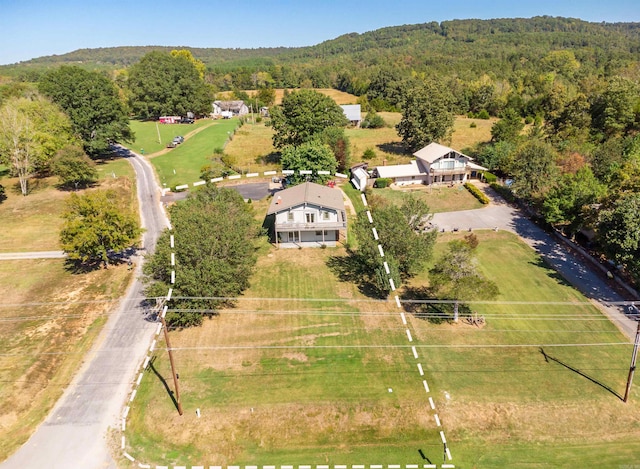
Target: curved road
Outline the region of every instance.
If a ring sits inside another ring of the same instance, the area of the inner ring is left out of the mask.
[[[44,421],[28,441],[17,452],[1,465],[0,469],[22,469],[31,467],[56,468],[116,468],[107,445],[108,429],[120,426],[122,409],[132,385],[135,374],[143,359],[157,325],[147,320],[148,310],[142,303],[143,286],[140,280],[142,257],[136,263],[136,278],[129,288],[119,307],[112,314],[77,375]],[[140,156],[119,146],[118,153],[127,157],[135,170],[142,225],[146,230],[143,236],[143,248],[149,252],[153,251],[160,232],[169,224],[160,203],[159,192],[151,166]]]

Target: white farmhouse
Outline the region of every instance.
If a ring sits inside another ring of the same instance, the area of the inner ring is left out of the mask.
[[[267,224],[271,226],[271,234],[276,244],[282,247],[306,247],[335,246],[342,236],[346,239],[347,222],[344,202],[341,189],[332,188],[308,182],[278,192],[274,195],[267,213]]]

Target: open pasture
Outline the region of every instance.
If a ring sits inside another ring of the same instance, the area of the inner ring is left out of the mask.
[[[482,269],[500,285],[501,293],[496,304],[471,304],[472,309],[487,318],[484,327],[449,323],[431,310],[415,311],[415,306],[405,302],[407,325],[403,325],[396,303],[368,298],[345,275],[345,252],[340,249],[297,250],[271,249],[260,259],[250,288],[234,309],[225,310],[199,328],[172,332],[185,415],[179,417],[163,383],[172,388],[166,352],[158,350],[152,369],[147,371],[130,416],[127,451],[143,461],[161,464],[423,464],[419,450],[434,463],[443,463],[439,430],[444,430],[456,467],[556,467],[560,464],[579,468],[598,461],[633,462],[632,454],[639,454],[640,393],[634,388],[630,403],[624,405],[618,396],[624,391],[631,345],[603,315],[550,269],[531,250],[510,233],[478,232],[481,242],[478,251]],[[426,286],[425,275],[407,284],[403,298]],[[416,363],[420,363],[431,390],[426,394]],[[433,413],[437,412],[443,427],[438,427]],[[436,410],[431,410],[427,397],[432,397]]]

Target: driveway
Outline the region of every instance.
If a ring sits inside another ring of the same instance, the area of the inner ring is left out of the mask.
[[[261,200],[274,192],[274,189],[271,189],[271,184],[267,182],[261,183],[248,183],[232,185],[225,185],[220,187],[224,187],[236,190],[245,200],[250,199],[254,201]],[[175,202],[187,198],[189,194],[188,190],[183,192],[169,193],[161,198],[162,203],[166,203]]]
[[[598,306],[631,341],[635,338],[637,323],[633,318],[628,316],[625,308],[614,303],[635,300],[630,297],[624,297],[619,293],[597,272],[583,259],[525,217],[519,210],[510,206],[485,184],[475,184],[492,199],[489,205],[480,209],[456,212],[436,213],[431,222],[439,228],[448,231],[457,228],[462,231],[481,229],[491,229],[506,230],[516,234],[534,249],[556,270],[567,280]]]

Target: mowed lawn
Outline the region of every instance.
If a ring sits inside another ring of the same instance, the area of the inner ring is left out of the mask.
[[[130,125],[131,129],[134,133],[135,139],[132,143],[125,144],[128,148],[137,153],[142,153],[150,155],[160,151],[165,150],[166,146],[177,136],[186,136],[191,133],[212,124],[211,119],[199,119],[195,124],[162,124],[155,121],[149,121],[131,120]],[[159,134],[160,140],[157,139]]]
[[[406,195],[419,198],[427,203],[430,209],[430,213],[434,213],[456,211],[480,209],[484,206],[467,190],[461,185],[457,185],[453,187],[441,186],[429,186],[417,185],[413,187],[383,188],[372,188],[371,191],[372,202],[376,197],[396,205],[401,205]]]
[[[169,188],[184,184],[191,184],[199,180],[202,168],[208,164],[216,149],[224,147],[226,141],[238,125],[238,119],[217,120],[191,137],[177,147],[152,158],[151,162],[154,166],[162,184]]]
[[[403,325],[394,302],[377,302],[362,296],[355,284],[339,281],[328,266],[345,254],[341,249],[313,250],[269,250],[261,256],[251,287],[235,308],[205,322],[202,328],[171,332],[186,413],[179,418],[162,380],[171,384],[167,356],[158,350],[153,370],[147,371],[131,412],[127,432],[128,452],[141,461],[154,464],[423,464],[418,448],[433,462],[442,462],[442,445],[438,430],[444,429],[456,467],[585,467],[598,462],[634,463],[640,451],[640,394],[635,388],[627,405],[611,392],[623,393],[631,346],[610,322],[542,262],[515,234],[476,231],[481,240],[478,250],[484,272],[501,285],[500,304],[471,306],[488,321],[484,328],[419,319],[407,313],[408,327]],[[443,427],[437,428],[427,397],[432,396]],[[426,394],[416,364],[422,364],[431,392]],[[416,289],[425,285],[425,274],[408,285]],[[440,253],[454,234],[446,234],[437,247]],[[511,302],[544,302],[553,304],[516,304]],[[415,360],[410,345],[415,345],[419,358]],[[413,343],[407,341],[406,327],[411,331]],[[566,346],[560,344],[615,344]],[[590,380],[570,368],[581,370]]]

